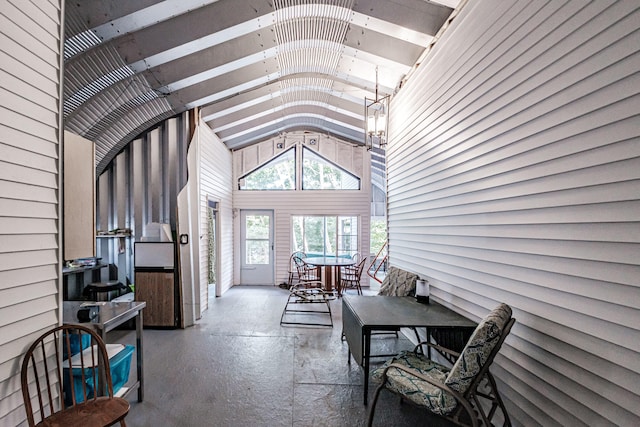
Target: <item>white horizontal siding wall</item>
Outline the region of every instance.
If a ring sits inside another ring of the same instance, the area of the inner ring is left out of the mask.
[[[638,1],[511,1],[484,0],[468,2],[424,62],[392,101],[388,157],[389,245],[390,263],[416,272],[431,280],[433,298],[476,320],[501,301],[512,305],[517,322],[493,368],[511,414],[518,425],[569,426],[640,425],[640,140],[640,13]]]
[[[26,417],[23,405],[20,380],[20,365],[25,351],[38,335],[60,322],[60,237],[59,233],[60,197],[60,97],[62,4],[58,1],[0,1],[0,426],[15,426],[23,423]]]
[[[313,135],[316,145],[308,145],[309,135],[292,133],[287,135],[285,140],[278,138],[270,140],[233,152],[234,177],[233,186],[234,190],[233,197],[234,208],[238,210],[247,209],[274,210],[275,284],[286,282],[288,278],[289,259],[292,251],[291,222],[292,215],[354,215],[359,217],[360,237],[358,252],[369,255],[370,229],[371,183],[369,154],[364,147],[359,147],[322,135]],[[265,191],[238,191],[238,178],[262,164],[293,145],[297,145],[299,151],[303,145],[317,152],[324,157],[357,176],[361,179],[361,190]],[[234,283],[240,284],[240,242],[236,243],[235,250]],[[234,220],[234,225],[239,237],[239,214]],[[279,143],[283,144],[281,148],[277,148]]]
[[[232,155],[229,150],[210,129],[207,124],[201,121],[199,126],[200,148],[200,198],[201,202],[200,263],[200,290],[201,308],[203,312],[208,306],[208,298],[215,296],[208,294],[208,253],[209,235],[207,217],[207,199],[219,202],[217,216],[219,226],[217,238],[218,264],[216,291],[220,296],[233,285],[233,233],[232,176]]]

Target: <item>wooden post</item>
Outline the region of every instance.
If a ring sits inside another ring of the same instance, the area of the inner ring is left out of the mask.
[[[188,145],[194,136],[196,127],[198,125],[200,112],[198,107],[194,107],[193,109],[189,110],[188,119],[189,117],[189,126]]]

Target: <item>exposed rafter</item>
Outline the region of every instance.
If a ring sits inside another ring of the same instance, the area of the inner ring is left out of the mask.
[[[95,141],[99,173],[119,150],[140,132],[173,115],[194,107],[200,107],[204,119],[225,144],[232,149],[259,142],[280,132],[302,129],[327,133],[360,144],[363,130],[362,101],[375,91],[375,68],[379,68],[379,92],[390,95],[410,71],[452,12],[452,3],[415,0],[324,0],[184,0],[180,1],[134,0],[123,2],[115,0],[88,0],[67,3],[65,53],[65,128]]]

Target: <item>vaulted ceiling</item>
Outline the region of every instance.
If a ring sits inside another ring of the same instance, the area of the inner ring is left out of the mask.
[[[359,144],[363,143],[364,97],[374,98],[377,88],[379,97],[394,93],[420,61],[440,29],[446,24],[458,0],[115,0],[68,0],[65,12],[65,63],[64,108],[65,128],[96,142],[96,166],[99,174],[123,147],[143,131],[176,114],[198,107],[202,118],[230,149],[237,149],[286,132],[305,130],[328,134]]]

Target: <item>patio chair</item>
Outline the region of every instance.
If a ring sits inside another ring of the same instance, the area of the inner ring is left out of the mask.
[[[415,274],[401,269],[397,267],[390,266],[379,290],[378,295],[393,296],[409,296],[415,293],[416,283],[418,276]]]
[[[321,277],[319,267],[310,265],[304,261],[302,257],[298,256],[294,256],[293,260],[296,266],[298,278],[299,283],[303,284],[306,283],[320,281]]]
[[[396,296],[401,297],[412,296],[415,292],[418,275],[399,268],[392,266],[389,267],[386,275],[381,285],[378,295],[389,296]],[[392,334],[398,337],[398,330],[394,331],[375,331],[374,335],[387,335]],[[417,341],[421,340],[418,332],[416,328],[411,328],[416,336]],[[389,356],[389,354],[381,354],[373,357],[384,357]]]
[[[342,275],[346,274],[348,275],[357,272],[358,265],[363,257],[357,252],[355,252],[355,253],[351,255],[351,259],[356,263],[348,266],[344,266],[340,267],[341,276]]]
[[[38,338],[27,351],[22,364],[21,377],[21,384],[28,425],[32,427],[37,425],[56,426],[109,426],[119,423],[123,427],[130,407],[128,400],[114,396],[109,356],[106,345],[97,333],[91,329],[80,325],[62,325],[49,330]]]
[[[505,427],[511,425],[508,414],[497,389],[497,385],[489,369],[494,359],[515,321],[510,306],[501,303],[485,317],[475,330],[460,354],[429,342],[418,344],[413,351],[404,351],[373,372],[372,379],[381,383],[376,390],[368,418],[368,426],[372,426],[377,401],[382,390],[386,389],[419,406],[458,425],[476,427],[480,425],[491,426],[491,421],[498,407],[503,413]],[[420,350],[422,345],[426,345],[455,358],[455,362],[450,369],[426,357]],[[488,400],[490,407],[487,413],[479,398]]]
[[[291,254],[289,262],[288,273],[288,288],[290,288],[293,284],[294,279],[299,279],[298,274],[297,266],[294,260],[295,257],[302,259],[306,257],[305,253],[301,251],[296,251]]]
[[[339,293],[342,294],[342,292],[348,289],[356,289],[358,294],[358,295],[362,295],[361,280],[362,274],[364,270],[365,265],[367,261],[367,258],[363,258],[354,268],[344,269],[341,274]]]
[[[308,281],[293,285],[290,289],[290,293],[281,316],[280,325],[299,325],[329,327],[333,326],[332,314],[327,294],[323,289],[323,283],[320,281]],[[328,321],[324,315],[328,315]],[[319,307],[317,310],[313,307]]]

